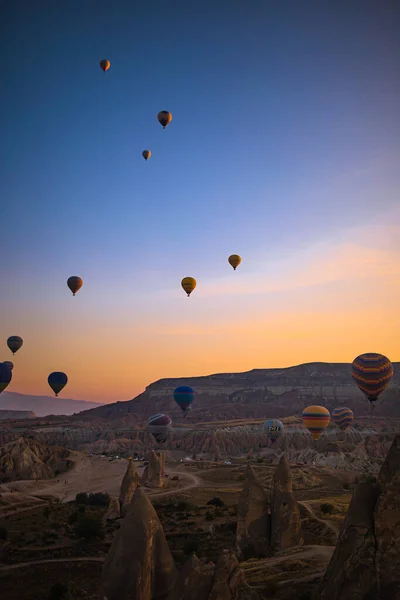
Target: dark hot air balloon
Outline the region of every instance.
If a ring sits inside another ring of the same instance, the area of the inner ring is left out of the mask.
[[[19,336],[10,336],[7,341],[7,344],[13,355],[22,347],[23,343],[23,339]]]
[[[60,392],[63,388],[64,388],[68,381],[68,378],[66,374],[62,372],[52,372],[48,377],[48,383],[51,388],[54,392],[57,397]]]
[[[184,413],[185,415],[190,409],[195,396],[194,390],[190,386],[182,385],[177,387],[174,391],[173,395],[175,401]]]
[[[12,380],[12,372],[10,368],[6,365],[4,363],[0,363],[0,393],[4,391]]]
[[[13,362],[9,361],[4,361],[3,364],[9,368],[10,368],[11,372],[13,370],[14,366]]]
[[[71,291],[73,295],[74,296],[81,288],[83,284],[83,280],[80,277],[76,276],[70,276],[67,281],[67,285]]]
[[[110,61],[106,59],[102,59],[99,64],[100,64],[101,69],[105,72],[110,68]]]
[[[195,278],[191,277],[184,277],[181,282],[181,285],[184,290],[187,294],[188,298],[190,295],[194,290],[196,288],[197,282]]]
[[[384,355],[376,353],[366,353],[355,358],[352,364],[352,376],[357,386],[365,395],[371,404],[377,400],[381,393],[385,390],[394,374],[394,369],[390,360]]]
[[[172,120],[172,115],[170,112],[166,111],[160,111],[157,116],[159,123],[163,126],[164,130],[167,126]]]
[[[233,267],[234,271],[240,265],[242,260],[240,256],[236,254],[232,254],[234,255],[229,256],[228,260],[229,264]]]
[[[151,151],[149,150],[144,150],[142,153],[143,158],[147,161],[151,156]]]
[[[172,424],[172,421],[168,415],[164,414],[156,414],[148,419],[147,424],[147,428],[157,443],[163,443],[166,441],[170,429]]]
[[[314,440],[318,440],[322,432],[328,427],[330,420],[330,415],[329,411],[325,407],[312,405],[304,409],[302,414],[303,422],[304,426],[309,430]]]
[[[278,420],[272,419],[270,420],[266,420],[263,426],[264,430],[269,438],[273,442],[277,440],[283,432],[284,426],[282,422]]]
[[[354,419],[354,415],[352,410],[346,407],[338,407],[333,410],[331,415],[333,421],[340,429],[344,431],[352,423]]]

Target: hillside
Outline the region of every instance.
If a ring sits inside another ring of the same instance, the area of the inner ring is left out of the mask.
[[[28,410],[0,410],[0,421],[3,420],[18,420],[23,419],[36,418],[36,414],[32,411]]]
[[[11,481],[22,479],[46,479],[54,477],[57,474],[66,471],[70,465],[68,458],[70,453],[67,449],[53,446],[51,447],[45,445],[36,440],[21,437],[0,447],[0,482]]]
[[[0,396],[0,409],[10,411],[32,411],[36,416],[40,417],[50,415],[72,415],[81,411],[102,406],[102,403],[79,400],[67,399],[57,397],[28,395],[5,391]]]
[[[351,365],[346,363],[309,363],[282,369],[257,369],[242,373],[227,373],[198,377],[174,379],[163,379],[149,385],[142,394],[130,401],[109,404],[81,413],[78,418],[85,417],[111,420],[135,414],[142,420],[158,412],[167,412],[175,423],[182,420],[182,413],[173,400],[173,389],[179,385],[184,384],[192,386],[197,394],[191,411],[186,418],[186,422],[190,423],[228,420],[246,418],[283,417],[298,414],[309,404],[322,404],[330,410],[340,405],[349,406],[358,416],[370,414],[370,405],[353,382],[351,375]],[[399,363],[394,363],[395,375],[388,390],[384,393],[376,404],[375,415],[400,418],[400,374]]]

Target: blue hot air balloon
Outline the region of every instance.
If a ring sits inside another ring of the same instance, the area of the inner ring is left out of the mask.
[[[0,363],[0,393],[4,391],[11,381],[12,379],[12,372],[10,367],[4,363]]]
[[[354,420],[354,415],[352,410],[346,407],[340,407],[333,410],[331,415],[334,422],[340,429],[344,431]]]
[[[272,440],[272,442],[276,441],[280,436],[284,430],[284,426],[281,421],[274,419],[266,420],[263,426],[264,430],[267,434],[268,438]]]
[[[174,399],[175,401],[184,413],[186,415],[190,408],[195,396],[194,391],[190,386],[182,385],[174,389]]]
[[[48,383],[51,388],[54,392],[56,397],[57,395],[58,397],[59,392],[64,388],[68,381],[68,378],[66,374],[62,372],[52,372],[48,377]]]
[[[147,422],[147,427],[148,431],[152,434],[157,443],[162,443],[166,441],[168,434],[172,424],[172,420],[168,415],[164,414],[156,414],[149,418]]]

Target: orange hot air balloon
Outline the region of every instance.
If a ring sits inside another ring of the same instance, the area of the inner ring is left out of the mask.
[[[365,353],[355,358],[352,364],[352,376],[357,386],[365,395],[371,404],[376,401],[389,384],[394,374],[394,369],[392,363],[386,356],[376,353]]]
[[[73,297],[79,291],[83,284],[83,280],[80,277],[76,276],[70,276],[67,281],[67,285],[73,294]]]
[[[142,153],[143,158],[147,161],[151,156],[151,151],[149,150],[144,150]]]
[[[325,407],[312,405],[304,409],[302,414],[303,422],[304,426],[309,430],[314,440],[318,440],[323,431],[328,427],[330,420],[330,415],[329,411]]]
[[[159,122],[163,127],[165,129],[167,126],[172,120],[172,114],[168,111],[160,111],[158,114],[157,118]]]
[[[101,69],[105,72],[110,68],[110,61],[106,59],[102,59],[99,64],[100,64]]]
[[[235,271],[242,261],[241,257],[239,255],[235,254],[234,254],[230,256],[229,255],[228,261],[229,263],[233,268]]]
[[[196,279],[192,277],[186,277],[182,279],[181,284],[182,287],[187,294],[188,298],[195,288],[197,284],[197,283]]]

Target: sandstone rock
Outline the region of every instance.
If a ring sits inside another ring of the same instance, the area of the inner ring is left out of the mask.
[[[119,501],[121,512],[121,516],[124,517],[126,513],[128,507],[133,497],[134,493],[136,489],[139,484],[139,476],[136,470],[135,464],[132,459],[129,459],[126,471],[124,477],[122,481],[120,490]]]
[[[142,477],[142,483],[147,487],[154,487],[159,488],[164,486],[164,471],[165,457],[164,453],[152,451],[147,457],[148,463],[143,472]]]
[[[259,600],[258,594],[248,586],[245,579],[244,572],[240,569],[238,561],[231,551],[226,550],[221,553],[216,566],[211,591],[206,600]]]
[[[107,521],[112,520],[119,519],[121,515],[120,503],[118,499],[113,497],[110,499],[110,503],[107,511],[105,515],[104,516],[104,520]]]
[[[252,557],[264,557],[269,555],[270,551],[269,540],[270,542],[270,518],[267,494],[259,482],[252,466],[248,465],[246,471],[245,479],[243,489],[239,499],[238,510],[238,516],[235,552],[242,561]]]
[[[66,449],[53,446],[47,446],[34,439],[26,439],[21,437],[0,447],[0,482],[2,478],[13,481],[17,479],[47,479],[55,476],[56,471],[63,472],[67,470],[70,465],[69,457],[70,451]]]
[[[209,594],[213,579],[214,569],[202,564],[194,553],[185,563],[167,600],[208,600]]]
[[[392,445],[381,470],[377,484],[366,482],[360,483],[354,492],[347,515],[342,527],[337,546],[316,595],[317,600],[400,600],[400,436],[397,436]]]
[[[283,455],[273,477],[271,500],[271,547],[273,551],[283,550],[303,543],[300,519],[300,511],[292,490],[292,478],[289,465],[285,456]]]
[[[163,600],[171,592],[177,576],[175,565],[166,541],[162,526],[152,505],[143,489],[137,487],[121,527],[117,532],[105,561],[101,582],[100,599],[105,600]]]

